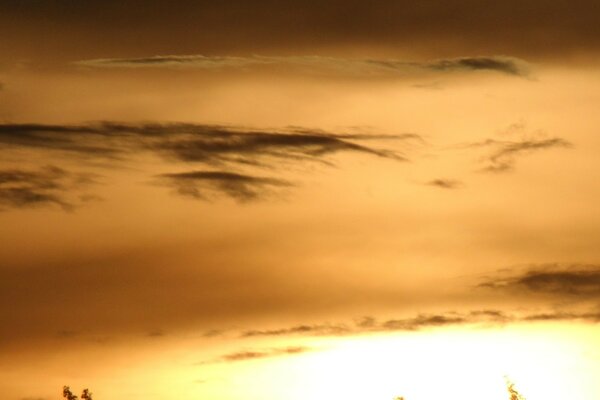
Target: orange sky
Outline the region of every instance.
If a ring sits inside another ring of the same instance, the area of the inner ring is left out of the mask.
[[[476,2],[258,2],[221,5],[198,2],[4,2],[0,10],[0,48],[0,398],[10,400],[59,400],[65,384],[79,394],[87,386],[98,400],[157,399],[368,400],[507,399],[506,378],[530,400],[594,400],[599,398],[600,245],[598,107],[600,102],[599,35],[592,2],[505,2],[484,6]]]

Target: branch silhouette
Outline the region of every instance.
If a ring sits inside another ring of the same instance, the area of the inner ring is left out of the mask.
[[[78,400],[78,396],[74,394],[71,390],[69,386],[64,386],[63,389],[63,398],[67,399],[68,400]],[[84,389],[81,395],[81,400],[92,400],[92,393],[87,389],[88,388]]]

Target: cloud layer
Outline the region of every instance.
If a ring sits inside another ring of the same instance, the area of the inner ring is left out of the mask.
[[[507,277],[500,277],[483,282],[480,286],[493,289],[520,292],[528,292],[532,294],[542,294],[551,295],[557,298],[566,297],[585,298],[598,300],[600,305],[600,265],[590,264],[578,264],[570,265],[550,264],[534,265],[523,273],[511,275]]]
[[[191,55],[168,55],[140,58],[116,58],[84,60],[75,63],[80,66],[99,68],[188,68],[214,70],[249,69],[254,69],[262,67],[283,67],[301,72],[330,73],[344,76],[373,77],[381,76],[396,77],[434,72],[439,73],[448,73],[482,71],[492,71],[510,75],[524,77],[530,75],[530,68],[525,61],[515,58],[501,56],[481,57],[470,57],[436,60],[428,62],[413,62],[388,59],[347,59],[318,56],[261,56],[257,55],[248,57]]]
[[[364,143],[371,141],[421,141],[420,137],[414,134],[382,135],[332,133],[309,129],[293,128],[278,131],[236,128],[223,126],[192,124],[123,124],[111,122],[77,125],[0,124],[0,153],[20,149],[44,152],[44,157],[50,158],[73,157],[112,162],[114,167],[131,161],[141,154],[152,153],[171,163],[198,163],[210,170],[197,170],[179,173],[165,173],[159,176],[159,181],[175,188],[180,194],[199,199],[207,199],[206,192],[218,193],[242,201],[260,198],[272,189],[290,186],[289,182],[276,177],[265,177],[239,171],[248,168],[272,170],[291,164],[310,162],[330,164],[329,156],[345,152],[358,153],[405,162],[405,157],[397,152],[387,149],[375,148]],[[28,201],[35,202],[34,190],[6,191],[3,196],[8,204],[10,195],[15,203]],[[38,202],[60,202],[56,196],[46,193],[45,199],[38,190]]]

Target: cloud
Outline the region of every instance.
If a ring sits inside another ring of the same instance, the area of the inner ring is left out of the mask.
[[[590,264],[574,264],[570,265],[550,264],[543,264],[530,267],[527,271],[506,277],[498,277],[492,278],[481,283],[480,287],[502,290],[517,291],[521,293],[526,292],[534,294],[546,294],[554,296],[562,296],[586,298],[594,298],[600,300],[600,265]]]
[[[192,161],[210,164],[235,163],[257,165],[256,157],[269,157],[293,159],[319,159],[330,154],[347,151],[364,153],[399,160],[405,160],[402,156],[391,151],[368,147],[355,142],[374,140],[420,140],[419,135],[409,134],[378,136],[363,134],[342,134],[330,133],[317,130],[294,128],[280,131],[248,129],[214,125],[176,123],[162,124],[124,124],[112,122],[103,122],[94,124],[76,125],[12,124],[0,124],[0,146],[7,148],[28,148],[46,150],[56,150],[93,157],[118,158],[127,154],[143,151],[151,151],[170,156],[182,161]]]
[[[354,321],[354,323],[300,325],[284,328],[260,330],[247,330],[242,332],[241,337],[272,336],[341,336],[374,332],[414,331],[429,328],[458,325],[496,322],[494,323],[505,322],[514,318],[498,310],[476,310],[466,313],[452,312],[436,314],[421,314],[411,317],[378,321],[377,319],[371,316],[363,317]]]
[[[285,67],[287,72],[291,68],[296,71],[308,72],[332,73],[337,75],[363,77],[399,77],[427,73],[447,73],[481,71],[492,71],[514,76],[527,77],[530,73],[530,68],[526,62],[517,58],[501,56],[477,57],[467,57],[436,60],[428,62],[416,62],[387,59],[349,59],[319,56],[263,56],[257,55],[245,57],[232,56],[174,55],[157,56],[136,58],[111,58],[83,60],[75,63],[80,66],[99,68],[187,68],[211,70],[222,70],[258,68],[272,66]]]
[[[417,330],[428,327],[437,327],[451,325],[456,325],[468,323],[472,323],[474,319],[472,316],[468,316],[453,313],[445,315],[443,314],[425,315],[418,315],[417,317],[406,319],[395,319],[384,321],[379,327],[379,329],[393,331],[397,330],[404,331],[408,331]]]
[[[495,57],[465,57],[461,58],[435,61],[427,66],[434,70],[444,71],[463,70],[487,70],[505,73],[505,74],[519,76],[525,76],[529,75],[529,68],[526,62],[519,59],[507,57],[493,56]]]
[[[600,323],[600,312],[569,312],[553,311],[555,312],[540,313],[527,315],[521,318],[521,321],[528,322],[540,322],[563,321],[580,321],[594,323]]]
[[[218,171],[195,171],[179,173],[166,173],[159,176],[162,182],[176,189],[177,193],[197,199],[208,199],[207,193],[222,194],[243,201],[265,197],[273,187],[291,186],[290,182],[274,177],[262,177],[240,172],[239,168],[279,169],[291,163],[317,162],[331,165],[330,155],[347,152],[362,154],[398,161],[407,161],[406,157],[395,151],[373,147],[364,143],[376,141],[404,141],[423,142],[417,134],[379,135],[336,133],[325,132],[317,129],[291,128],[280,130],[262,130],[211,125],[175,123],[165,124],[126,124],[110,122],[92,124],[73,125],[15,124],[0,124],[0,154],[18,149],[27,149],[44,153],[44,158],[57,155],[84,158],[88,161],[112,161],[111,166],[134,161],[136,156],[143,153],[152,153],[171,163],[197,163],[214,168],[218,167]],[[5,193],[4,198],[16,204],[52,202],[66,206],[55,193],[28,190],[24,188]]]
[[[438,178],[427,182],[426,185],[432,186],[444,189],[456,189],[462,186],[462,182],[455,180]]]
[[[266,337],[273,336],[339,336],[358,335],[368,333],[395,332],[411,332],[426,329],[471,325],[473,326],[502,325],[518,323],[550,322],[555,321],[576,321],[592,323],[600,323],[600,311],[570,312],[551,310],[544,312],[529,312],[521,310],[515,312],[511,312],[494,309],[480,309],[463,312],[452,311],[443,313],[420,314],[410,317],[380,320],[370,316],[355,320],[354,324],[350,323],[300,325],[284,328],[260,330],[251,330],[243,331],[240,336],[244,338],[262,336]]]
[[[568,148],[573,147],[571,143],[562,138],[557,137],[545,139],[525,139],[518,141],[499,141],[492,139],[470,145],[470,147],[488,147],[492,148],[492,152],[485,159],[485,166],[482,171],[497,173],[511,171],[514,167],[518,157],[535,152],[555,148]]]
[[[300,325],[284,328],[261,330],[249,330],[242,332],[242,337],[271,336],[303,335],[337,335],[349,333],[353,331],[352,329],[343,324],[332,325],[330,324],[325,324],[319,325]]]
[[[278,348],[274,348],[263,350],[247,350],[230,353],[224,355],[215,360],[217,362],[233,362],[253,360],[256,359],[269,358],[287,355],[294,355],[307,352],[312,350],[311,348],[304,346],[289,346],[291,347]]]
[[[326,133],[316,130],[297,130],[290,132],[279,132],[257,131],[252,130],[238,131],[221,127],[212,127],[194,126],[184,128],[179,135],[170,128],[171,137],[167,140],[158,140],[147,144],[154,150],[174,157],[184,161],[199,162],[212,165],[234,164],[267,166],[260,162],[266,158],[297,161],[308,160],[322,160],[328,155],[340,152],[350,152],[363,153],[399,161],[406,161],[404,157],[392,151],[372,148],[355,142],[383,138],[364,135],[350,135]],[[419,137],[412,134],[382,137],[389,140],[415,140]]]
[[[71,192],[93,182],[92,176],[83,174],[73,174],[55,166],[47,166],[36,170],[10,169],[0,170],[0,211],[3,207],[16,208],[28,208],[46,205],[56,205],[65,210],[72,210],[76,204],[68,198]]]
[[[267,195],[269,188],[292,186],[289,182],[278,179],[262,177],[257,177],[235,173],[216,171],[193,171],[191,172],[164,174],[159,176],[166,184],[174,187],[179,194],[198,199],[207,199],[210,192],[215,192],[224,194],[240,202],[245,202],[259,199]]]

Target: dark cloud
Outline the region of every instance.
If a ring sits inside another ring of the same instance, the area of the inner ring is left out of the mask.
[[[89,125],[74,125],[70,126],[62,125],[32,124],[0,124],[0,149],[5,151],[14,148],[24,148],[44,150],[55,150],[88,156],[113,157],[122,151],[114,142],[118,139],[122,138],[125,132],[117,126],[109,124]]]
[[[436,187],[444,189],[456,189],[462,186],[461,182],[456,180],[446,179],[438,178],[440,179],[435,179],[430,181],[426,183],[427,185]]]
[[[220,167],[220,171],[200,171],[162,174],[161,181],[177,189],[177,193],[198,199],[207,199],[209,193],[220,193],[242,201],[257,199],[268,194],[270,189],[292,185],[282,179],[244,174],[234,170],[240,167],[270,169],[280,168],[289,163],[316,162],[330,164],[329,155],[345,152],[359,153],[404,162],[406,157],[391,150],[375,148],[364,144],[369,141],[422,141],[416,134],[381,135],[330,133],[315,129],[293,128],[278,131],[247,129],[210,125],[190,124],[123,124],[111,122],[94,124],[78,125],[9,124],[0,125],[0,154],[18,148],[44,152],[45,157],[57,157],[56,151],[68,156],[84,157],[88,160],[132,161],[141,153],[154,153],[171,162],[197,163],[213,167]],[[2,195],[6,202],[17,204],[55,203],[67,206],[52,190],[40,191],[38,186],[11,188]]]
[[[432,69],[441,71],[466,70],[487,70],[500,72],[511,75],[520,76],[525,76],[529,74],[529,68],[523,60],[513,58],[494,56],[496,57],[465,57],[456,59],[440,60],[426,66]]]
[[[388,320],[383,322],[380,326],[381,329],[386,330],[397,330],[404,331],[417,330],[428,327],[435,327],[451,325],[458,325],[473,322],[473,319],[459,314],[450,314],[448,315],[420,315],[416,317],[408,319]]]
[[[300,325],[284,328],[261,330],[247,330],[242,333],[241,337],[270,336],[292,336],[296,335],[311,336],[340,336],[373,332],[412,331],[429,328],[458,325],[495,322],[494,323],[506,322],[515,319],[498,310],[476,310],[466,313],[451,312],[439,314],[420,314],[413,317],[398,319],[390,319],[379,321],[373,317],[369,316],[355,320],[353,324],[340,323],[336,324],[326,324]]]
[[[240,132],[221,127],[207,127],[195,126],[191,129],[183,130],[183,135],[178,137],[174,135],[167,140],[160,140],[148,144],[155,150],[184,161],[199,162],[212,165],[235,164],[252,165],[256,166],[267,165],[265,158],[273,158],[296,161],[303,160],[323,160],[327,155],[342,152],[352,152],[363,153],[401,161],[406,160],[403,156],[391,151],[371,148],[355,142],[382,138],[381,136],[334,134],[326,133],[316,130],[297,130],[290,132],[244,131]],[[391,140],[412,140],[419,139],[417,135],[409,134],[384,137]]]
[[[471,145],[473,147],[488,147],[492,148],[492,152],[485,159],[486,165],[482,171],[498,173],[513,170],[518,157],[538,151],[555,148],[567,148],[572,147],[572,144],[564,139],[556,137],[557,138],[539,139],[525,139],[518,141],[499,141],[491,139]]]
[[[56,150],[88,156],[116,158],[140,151],[152,151],[184,161],[193,161],[208,164],[234,163],[255,165],[259,163],[258,159],[264,157],[287,159],[319,159],[330,154],[347,151],[363,153],[400,160],[405,158],[391,151],[376,149],[362,145],[356,142],[378,139],[399,140],[420,140],[417,134],[406,134],[383,136],[373,136],[366,134],[336,134],[315,130],[294,128],[278,131],[246,129],[222,126],[178,123],[168,124],[124,124],[108,122],[94,124],[78,125],[7,124],[0,124],[0,146],[7,148],[19,147],[46,150]]]
[[[262,177],[257,177],[235,173],[216,171],[195,171],[191,172],[164,174],[158,177],[169,185],[174,187],[179,194],[198,199],[206,199],[210,198],[210,193],[224,194],[240,202],[245,202],[259,199],[268,195],[270,188],[284,187],[292,185],[289,182],[278,179]]]
[[[533,314],[524,316],[520,321],[529,322],[540,322],[563,321],[580,321],[592,323],[596,323],[600,322],[600,311],[596,312],[566,312],[556,311],[552,312]]]
[[[600,300],[600,265],[569,265],[547,264],[533,266],[527,271],[506,277],[500,277],[492,278],[480,284],[481,287],[496,289],[543,294],[548,294],[554,296],[570,296],[586,298],[594,298]]]
[[[549,322],[556,321],[576,321],[592,323],[600,323],[600,311],[574,312],[568,312],[552,310],[540,313],[525,312],[521,311],[512,313],[494,309],[484,309],[465,312],[452,312],[432,314],[419,314],[413,317],[383,320],[379,321],[373,317],[366,317],[356,320],[354,324],[329,324],[301,325],[285,328],[262,330],[251,330],[242,332],[241,337],[270,336],[337,336],[358,335],[367,333],[390,332],[407,332],[438,328],[467,325],[484,326],[491,324],[498,325],[517,323]]]
[[[293,355],[307,352],[312,350],[311,348],[303,346],[290,346],[292,347],[276,348],[261,350],[248,350],[230,353],[220,357],[215,361],[222,362],[231,362],[244,361],[264,358],[268,358],[286,355]]]
[[[48,166],[37,170],[12,169],[0,170],[0,210],[7,207],[12,208],[20,208],[35,207],[45,205],[56,205],[66,210],[71,210],[77,205],[70,199],[72,192],[93,181],[92,176],[83,174],[73,174],[55,166]]]
[[[414,331],[429,328],[470,324],[493,323],[503,323],[510,319],[504,312],[497,310],[475,310],[468,312],[451,312],[436,314],[420,314],[414,317],[399,319],[391,319],[383,321],[374,326],[374,330],[389,331]]]
[[[75,64],[80,66],[101,68],[189,68],[214,70],[258,68],[272,66],[286,67],[286,72],[291,68],[300,72],[311,72],[332,73],[345,76],[381,76],[398,77],[432,72],[441,73],[479,71],[493,71],[516,76],[528,76],[530,68],[526,62],[519,59],[501,56],[483,57],[467,57],[452,59],[437,60],[429,62],[418,62],[378,59],[347,59],[317,56],[260,56],[256,55],[247,57],[224,56],[186,55],[170,55],[139,58],[130,58],[96,59],[80,61]]]
[[[248,330],[242,333],[242,337],[269,336],[305,335],[337,335],[350,333],[354,330],[342,324],[335,325],[327,324],[321,325],[300,325],[284,328],[261,330]]]

